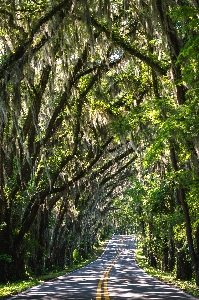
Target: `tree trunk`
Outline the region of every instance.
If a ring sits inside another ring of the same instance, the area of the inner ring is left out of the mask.
[[[182,208],[185,221],[186,233],[186,235],[188,243],[188,247],[190,256],[194,269],[196,276],[196,284],[198,285],[199,283],[197,278],[199,270],[199,259],[198,250],[195,251],[194,247],[192,231],[191,222],[188,205],[186,201],[186,196],[185,191],[183,187],[179,186],[180,187],[176,190],[177,200],[180,204]],[[172,166],[175,171],[178,171],[178,166],[174,147],[173,146],[170,150]],[[179,254],[179,258],[177,258],[181,261],[183,261],[183,254]]]
[[[176,267],[177,265],[176,275],[177,279],[184,280],[191,280],[192,276],[192,267],[191,263],[188,259],[188,248],[187,250],[183,248],[182,247],[181,243],[178,242],[177,245],[178,250],[177,253],[177,262]]]
[[[175,264],[175,248],[174,244],[173,239],[170,239],[169,242],[168,258],[168,270],[169,272],[173,271]]]
[[[166,272],[168,271],[169,259],[169,247],[167,242],[166,239],[164,243],[163,254],[162,267],[163,271],[167,271]]]
[[[46,242],[47,238],[46,235],[48,224],[48,211],[45,206],[43,209],[40,209],[39,214],[40,215],[39,220],[39,225],[38,223],[39,228],[38,245],[37,249],[36,262],[36,272],[38,275],[42,274],[45,268],[45,254],[47,250],[46,246]]]
[[[157,266],[157,261],[153,253],[154,252],[149,252],[148,257],[148,262],[150,266],[156,268]]]
[[[199,225],[198,223],[196,230],[196,241],[197,253],[198,261],[196,263],[195,268],[196,284],[198,287],[199,285]]]
[[[25,253],[22,245],[18,245],[17,249],[12,247],[13,243],[12,242],[13,240],[9,229],[7,225],[4,230],[0,231],[0,241],[1,245],[0,250],[0,282],[5,283],[9,281],[14,281],[25,278]]]

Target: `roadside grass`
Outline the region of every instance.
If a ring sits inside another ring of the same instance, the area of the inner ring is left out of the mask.
[[[100,242],[100,244],[98,247],[94,247],[94,251],[93,254],[88,257],[88,259],[82,260],[83,261],[73,263],[71,266],[67,266],[64,270],[56,270],[56,269],[43,275],[39,276],[29,276],[28,280],[19,281],[11,283],[4,284],[0,284],[0,300],[6,300],[10,297],[15,295],[31,287],[42,284],[46,281],[51,280],[60,276],[71,272],[84,266],[97,259],[102,253],[103,252],[106,245],[107,241],[103,241],[105,242]]]
[[[162,281],[170,284],[180,289],[181,289],[187,293],[198,298],[199,298],[199,288],[195,283],[195,279],[193,278],[192,280],[188,281],[184,281],[177,279],[175,273],[166,272],[160,271],[162,270],[155,269],[149,266],[147,262],[146,257],[143,255],[141,250],[139,249],[137,249],[136,254],[136,260],[138,265],[148,274]]]

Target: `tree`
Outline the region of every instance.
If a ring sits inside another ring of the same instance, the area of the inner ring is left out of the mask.
[[[1,251],[0,255],[1,281],[17,279],[25,275],[25,264],[35,272],[58,265],[62,267],[71,261],[75,249],[83,256],[87,255],[101,233],[111,231],[126,227],[129,221],[137,220],[133,227],[144,236],[147,255],[153,264],[162,265],[164,269],[173,269],[178,247],[185,255],[185,261],[189,261],[182,245],[184,242],[189,250],[191,264],[194,268],[198,285],[198,250],[199,232],[197,208],[198,150],[197,78],[198,74],[197,52],[198,32],[197,1],[108,1],[31,1],[4,1],[0,6],[1,19],[0,60],[1,107],[0,115],[0,233]],[[177,238],[178,228],[185,223],[186,234],[182,233],[182,239]],[[160,231],[162,216],[165,223],[165,231]],[[128,191],[123,198],[122,193],[127,187]],[[122,202],[126,207],[121,213]],[[172,260],[167,259],[172,252]]]

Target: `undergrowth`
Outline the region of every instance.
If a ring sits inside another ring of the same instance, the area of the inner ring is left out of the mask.
[[[143,255],[141,250],[139,248],[136,252],[136,259],[137,263],[147,274],[152,276],[162,281],[170,284],[180,289],[181,289],[187,293],[196,297],[199,298],[199,288],[195,283],[195,279],[193,278],[192,280],[188,281],[184,281],[177,279],[176,278],[175,272],[164,272],[160,270],[154,268],[148,265],[146,257]]]
[[[44,282],[56,278],[60,276],[71,272],[82,267],[95,260],[100,256],[103,251],[106,242],[102,242],[98,248],[96,248],[93,255],[87,259],[79,262],[74,263],[70,266],[66,266],[64,270],[55,270],[44,275],[35,277],[31,275],[28,280],[20,281],[12,283],[0,284],[0,300],[6,300],[10,297],[19,293],[31,287],[42,284]],[[139,266],[148,274],[160,280],[173,285],[176,287],[181,289],[187,293],[196,297],[199,298],[199,287],[196,286],[194,278],[190,281],[184,281],[176,279],[175,273],[170,273],[161,271],[153,268],[149,266],[145,257],[139,249],[136,252],[136,260]]]
[[[12,296],[17,294],[31,287],[42,284],[46,281],[56,278],[60,276],[71,272],[82,267],[95,260],[100,256],[104,249],[106,242],[105,240],[105,242],[101,242],[99,246],[96,248],[94,248],[94,252],[88,259],[82,260],[83,261],[73,263],[71,266],[66,266],[64,270],[55,270],[51,272],[46,273],[45,275],[37,276],[29,276],[28,280],[19,281],[11,283],[4,284],[0,284],[0,300],[6,300]]]

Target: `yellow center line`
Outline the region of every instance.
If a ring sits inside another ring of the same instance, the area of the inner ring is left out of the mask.
[[[102,298],[102,285],[103,283],[104,291],[104,296],[105,300],[110,300],[108,289],[108,276],[110,272],[116,261],[117,261],[122,250],[123,240],[124,239],[122,236],[120,247],[116,256],[112,261],[108,267],[106,269],[102,275],[101,279],[99,281],[97,288],[96,296],[96,300],[101,300]]]

